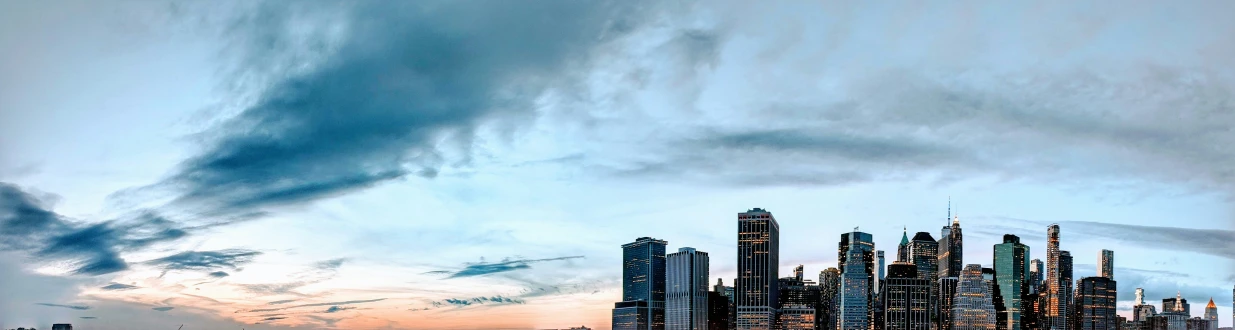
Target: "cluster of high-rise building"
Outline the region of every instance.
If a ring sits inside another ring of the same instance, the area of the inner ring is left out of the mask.
[[[1045,261],[1031,257],[1031,250],[1015,235],[1003,235],[1002,243],[993,245],[992,267],[964,263],[964,239],[959,218],[948,209],[948,224],[942,227],[938,240],[926,231],[911,236],[904,230],[893,262],[886,264],[884,251],[876,249],[872,235],[855,229],[840,236],[837,266],[820,271],[817,282],[804,276],[804,266],[796,266],[793,276],[779,277],[779,224],[770,211],[756,208],[737,214],[737,276],[729,287],[720,280],[709,290],[709,254],[686,246],[666,256],[667,241],[644,237],[623,246],[623,300],[614,304],[613,330],[1045,330],[1218,330],[1217,310],[1211,298],[1203,317],[1190,317],[1187,301],[1180,296],[1163,299],[1161,311],[1143,301],[1144,292],[1138,287],[1131,321],[1116,314],[1117,286],[1114,276],[1114,251],[1099,250],[1096,276],[1074,278],[1072,253],[1060,249],[1060,227],[1056,223],[1047,227]]]

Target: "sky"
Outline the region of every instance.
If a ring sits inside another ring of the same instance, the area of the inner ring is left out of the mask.
[[[903,231],[938,234],[952,208],[965,232],[965,263],[991,265],[991,249],[1006,233],[1020,236],[1035,258],[1044,259],[1046,226],[1061,224],[1061,247],[1075,255],[1076,277],[1092,276],[1100,249],[1114,250],[1120,314],[1130,315],[1134,288],[1144,288],[1151,302],[1181,294],[1199,317],[1209,297],[1229,316],[1235,269],[1235,26],[1230,1],[1041,1],[908,3],[897,1],[662,2],[504,1],[269,1],[0,1],[0,328],[68,323],[91,329],[388,329],[537,329],[579,326],[608,330],[613,303],[621,299],[621,245],[645,236],[710,253],[710,277],[730,284],[736,273],[736,214],[756,207],[770,210],[781,225],[781,275],[801,263],[810,275],[835,266],[838,236],[855,228],[874,235],[877,249],[894,251]]]

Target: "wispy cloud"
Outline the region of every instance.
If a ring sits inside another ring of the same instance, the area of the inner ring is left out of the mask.
[[[40,305],[44,306],[55,307],[66,308],[78,310],[87,310],[91,308],[90,306],[78,305],[67,305],[48,303],[36,303],[36,305]]]
[[[331,307],[324,311],[324,313],[334,313],[347,310],[354,309],[357,307],[349,307],[331,306]]]
[[[504,297],[500,295],[487,297],[461,298],[449,298],[438,301],[435,301],[431,303],[434,307],[443,307],[450,306],[463,307],[475,305],[481,305],[524,304],[524,300],[516,298]]]
[[[221,278],[229,276],[230,274],[226,272],[222,271],[216,271],[208,274],[207,275],[211,277],[217,278]]]
[[[273,301],[266,303],[269,305],[273,305],[284,304],[294,302],[297,300],[276,300],[278,301]]]
[[[237,269],[251,261],[262,252],[242,249],[228,249],[215,251],[185,251],[169,256],[145,262],[163,269],[165,273],[169,271],[178,270],[211,271],[220,268]]]
[[[155,307],[151,309],[153,310],[163,312],[169,311],[175,308],[173,307]]]
[[[97,317],[89,316],[82,316],[78,318],[85,319],[97,319]]]
[[[386,298],[377,298],[379,299],[361,300],[357,300],[334,302],[316,303],[296,305],[287,307],[268,309],[256,309],[250,310],[247,312],[270,312],[291,309],[307,307],[329,306],[368,303],[386,300]]]
[[[108,285],[101,288],[101,289],[106,290],[114,291],[115,290],[129,290],[138,288],[137,286],[118,283],[112,283]]]
[[[1082,221],[1064,221],[1059,225],[1078,228],[1078,232],[1089,235],[1119,240],[1138,245],[1150,245],[1160,248],[1200,253],[1235,260],[1235,231],[1222,229],[1208,229],[1186,228],[1163,226],[1148,226]]]
[[[583,256],[568,256],[564,257],[541,259],[505,259],[500,262],[492,263],[481,262],[477,263],[467,263],[463,269],[455,271],[442,270],[426,272],[425,274],[449,274],[448,278],[472,277],[532,268],[530,264],[551,261],[557,261],[584,258]]]

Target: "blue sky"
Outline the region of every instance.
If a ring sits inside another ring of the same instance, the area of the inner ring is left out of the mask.
[[[620,298],[620,245],[646,235],[710,253],[713,279],[734,277],[735,214],[757,206],[773,211],[782,227],[782,274],[802,263],[810,274],[835,265],[837,236],[857,226],[875,236],[877,248],[893,251],[903,228],[939,235],[950,196],[966,233],[965,263],[990,264],[991,247],[1006,233],[1019,235],[1042,258],[1047,224],[1061,223],[1064,249],[1073,251],[1079,276],[1091,275],[1100,248],[1115,250],[1121,307],[1129,307],[1133,289],[1142,286],[1155,301],[1181,291],[1199,310],[1210,295],[1229,316],[1234,252],[1235,112],[1235,25],[1226,16],[1235,9],[1227,2],[959,2],[907,5],[901,2],[779,2],[760,7],[745,3],[425,2],[104,2],[0,3],[0,270],[0,318],[8,328],[69,320],[105,330],[171,323],[258,328],[547,328],[584,324],[605,330],[611,304]]]

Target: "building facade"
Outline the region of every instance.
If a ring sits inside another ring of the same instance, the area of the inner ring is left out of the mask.
[[[1063,295],[1063,281],[1060,275],[1060,252],[1059,248],[1060,228],[1058,224],[1051,224],[1047,230],[1047,241],[1046,252],[1047,256],[1046,265],[1046,277],[1044,290],[1046,294],[1046,298],[1047,304],[1044,317],[1047,330],[1066,330],[1066,301]]]
[[[907,262],[894,262],[889,268],[884,289],[882,293],[883,310],[884,316],[882,317],[884,324],[882,328],[886,330],[933,330],[932,318],[928,309],[931,304],[930,297],[930,289],[931,283],[917,276],[917,266]]]
[[[1208,303],[1204,312],[1204,319],[1209,322],[1209,330],[1217,330],[1218,326],[1218,314],[1216,305],[1211,297]]]
[[[1099,272],[1098,276],[1105,277],[1113,280],[1113,268],[1114,251],[1104,249],[1099,252],[1099,264],[1098,268]]]
[[[840,273],[839,269],[830,267],[820,272],[819,279],[819,283],[821,294],[821,304],[816,313],[817,329],[835,329],[837,326],[837,318],[839,297],[840,279]]]
[[[870,316],[870,278],[863,266],[862,256],[864,252],[861,246],[862,242],[855,240],[851,240],[847,253],[846,263],[840,279],[837,320],[837,330],[867,330],[871,327]],[[855,230],[854,234],[859,234]]]
[[[917,232],[910,242],[910,255],[911,261],[918,269],[918,277],[928,281],[930,283],[937,283],[939,278],[938,253],[939,248],[938,243],[928,232]],[[931,291],[931,297],[932,305],[930,309],[932,316],[940,312],[938,304],[939,291],[937,287],[932,286]]]
[[[735,284],[736,304],[736,328],[740,330],[772,330],[778,298],[779,226],[772,214],[764,209],[755,208],[738,214],[738,247],[737,251],[738,277]]]
[[[730,322],[729,313],[731,305],[730,299],[724,295],[723,291],[713,290],[708,293],[708,307],[707,330],[730,330]],[[723,284],[719,286],[723,289]]]
[[[798,266],[795,270],[795,276],[782,278],[778,284],[780,301],[778,308],[777,328],[783,330],[811,330],[816,328],[816,312],[821,299],[821,293],[818,286],[811,281],[804,280],[802,273],[802,266]]]
[[[1001,323],[1006,325],[999,330],[1022,330],[1021,320],[1023,311],[1022,300],[1025,295],[1029,294],[1029,285],[1028,281],[1030,266],[1026,259],[1030,254],[1030,247],[1020,243],[1019,237],[1012,235],[1004,235],[1002,244],[994,245],[994,258],[993,263],[995,271],[995,280],[999,288],[1001,304],[997,310],[1002,310],[999,320],[1006,320]]]
[[[670,330],[704,330],[708,324],[708,298],[709,258],[707,253],[688,247],[682,247],[678,252],[667,255],[666,280],[666,310],[665,329]]]
[[[955,305],[955,300],[959,278],[957,277],[944,277],[939,279],[937,283],[938,301],[934,303],[938,304],[936,315],[933,321],[936,325],[936,328],[940,330],[950,330],[953,328],[952,315],[952,310]]]
[[[1030,262],[1030,269],[1027,281],[1029,286],[1029,291],[1032,293],[1042,292],[1041,286],[1044,278],[1044,274],[1043,262],[1039,259],[1032,259]]]
[[[992,300],[990,291],[991,285],[982,279],[982,266],[975,264],[970,264],[963,269],[957,287],[957,291],[952,311],[953,330],[996,330],[996,312]]]
[[[1119,324],[1117,320],[1116,308],[1117,298],[1116,281],[1104,276],[1084,277],[1077,281],[1076,294],[1074,298],[1074,318],[1073,330],[1118,330]]]
[[[668,242],[648,237],[641,237],[634,242],[622,245],[623,251],[623,301],[616,303],[613,312],[613,329],[632,330],[664,330],[664,309],[666,268],[665,249]]]
[[[952,221],[950,226],[945,226],[941,233],[942,235],[938,242],[938,250],[937,254],[939,271],[937,277],[958,277],[963,267],[963,235],[958,216],[952,216],[949,208],[949,217]]]

